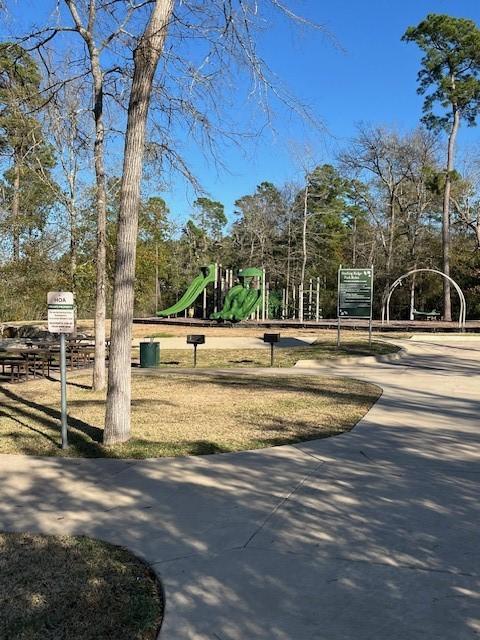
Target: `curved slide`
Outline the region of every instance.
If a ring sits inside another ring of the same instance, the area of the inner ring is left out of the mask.
[[[241,283],[230,289],[225,299],[223,309],[219,312],[215,313],[210,316],[213,319],[220,320],[239,321],[247,319],[256,309],[262,298],[261,291],[257,289],[251,289],[245,288]]]
[[[215,281],[215,264],[211,264],[206,267],[202,267],[201,272],[192,282],[184,294],[177,303],[166,309],[157,312],[156,316],[165,317],[179,313],[190,307],[203,291],[207,285]]]

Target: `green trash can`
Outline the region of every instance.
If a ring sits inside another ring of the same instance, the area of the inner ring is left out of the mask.
[[[150,341],[152,342],[140,342],[140,368],[154,368],[159,367],[160,361],[160,344],[157,342]]]

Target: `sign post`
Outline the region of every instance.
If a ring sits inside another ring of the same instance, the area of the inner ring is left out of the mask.
[[[60,334],[60,366],[61,388],[61,425],[62,449],[68,449],[67,399],[67,383],[66,360],[66,334],[71,334],[75,332],[75,310],[73,292],[48,292],[47,296],[48,314],[48,332]]]
[[[369,346],[371,346],[372,330],[373,277],[373,267],[362,269],[345,269],[340,266],[338,273],[338,294],[337,317],[337,347],[340,347],[340,330],[342,318],[353,318],[364,319],[368,318],[369,322]]]

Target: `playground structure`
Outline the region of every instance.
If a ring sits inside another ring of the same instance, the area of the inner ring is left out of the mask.
[[[294,283],[282,289],[281,319],[286,320],[288,319],[302,321],[314,321],[318,322],[323,319],[322,310],[320,306],[320,277],[308,279],[308,287],[303,287]]]
[[[235,277],[233,269],[224,269],[220,266],[214,264],[203,268],[176,304],[163,311],[157,312],[157,316],[181,321],[181,318],[170,318],[181,313],[193,321],[211,322],[210,317],[226,323],[239,321],[240,315],[244,319],[281,325],[291,326],[295,323],[299,326],[321,327],[330,329],[337,328],[337,317],[324,319],[320,305],[321,295],[326,289],[324,280],[319,277],[306,280],[305,289],[291,280],[288,287],[271,287],[263,269],[253,269],[257,282],[255,286],[250,283],[245,288],[245,282],[239,287],[242,271]],[[466,322],[466,302],[465,297],[457,282],[439,270],[431,268],[420,268],[411,270],[396,279],[382,300],[381,319],[373,321],[373,326],[378,330],[418,329],[424,331],[453,331],[455,324],[462,331],[480,332],[480,321],[472,320]],[[415,308],[414,286],[411,290],[410,301],[410,319],[390,319],[390,301],[395,290],[410,276],[414,276],[420,272],[434,273],[449,281],[458,293],[459,299],[459,314],[458,323],[446,322],[442,320],[440,312],[436,309],[421,309]],[[239,307],[240,298],[233,306],[233,299],[247,288],[255,288],[258,293],[251,293],[252,307],[229,319],[227,315]],[[348,327],[353,328],[363,326],[363,321],[356,319],[349,322]],[[197,300],[195,318],[193,304],[203,293],[203,302],[201,306]],[[247,268],[243,274],[249,273]]]
[[[200,313],[199,299],[202,295],[201,314],[202,319],[210,318],[219,321],[238,321],[248,319],[266,321],[275,317],[282,320],[318,321],[322,318],[320,304],[320,277],[308,279],[306,288],[295,284],[274,291],[279,304],[274,307],[271,286],[266,277],[265,269],[252,267],[240,270],[235,277],[233,269],[223,267],[215,263],[200,268],[200,272],[194,279],[179,300],[168,308],[156,312],[157,316],[165,318],[180,314],[193,319],[195,310]]]
[[[254,314],[261,303],[262,309],[262,319],[264,319],[266,310],[265,281],[265,271],[257,268],[249,268],[239,271],[238,276],[240,283],[231,288],[226,295],[222,309],[211,314],[210,318],[216,320],[239,321],[244,320]]]
[[[236,321],[249,318],[260,319],[265,319],[267,314],[268,295],[265,290],[265,270],[261,269],[251,268],[240,271],[237,277],[241,280],[241,284],[234,284],[234,269],[225,269],[217,263],[213,263],[207,266],[201,267],[200,272],[187,289],[177,303],[161,311],[157,311],[157,317],[168,317],[182,313],[187,317],[193,317],[196,305],[198,309],[198,300],[202,295],[201,314],[203,319],[211,318],[219,321],[226,320]]]

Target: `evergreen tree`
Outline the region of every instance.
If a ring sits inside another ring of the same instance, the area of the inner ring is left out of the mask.
[[[450,272],[450,210],[451,178],[454,167],[454,155],[457,136],[462,118],[470,126],[475,125],[480,105],[480,31],[473,21],[446,15],[429,14],[417,27],[409,27],[403,36],[403,40],[416,43],[424,52],[418,77],[418,92],[425,96],[423,121],[429,128],[446,130],[448,134],[448,144],[443,203],[442,228],[443,262],[443,271],[447,276]],[[451,321],[450,283],[445,279],[444,290],[444,320]],[[434,113],[434,107],[437,103],[442,108],[441,115]]]
[[[55,163],[52,147],[44,141],[41,124],[35,115],[40,107],[40,89],[41,77],[35,62],[29,54],[19,45],[7,42],[0,44],[0,147],[9,164],[4,174],[4,207],[7,215],[3,221],[4,230],[11,235],[13,258],[17,261],[20,257],[22,235],[26,234],[29,239],[45,226],[48,212],[58,196],[58,191],[50,172]]]

